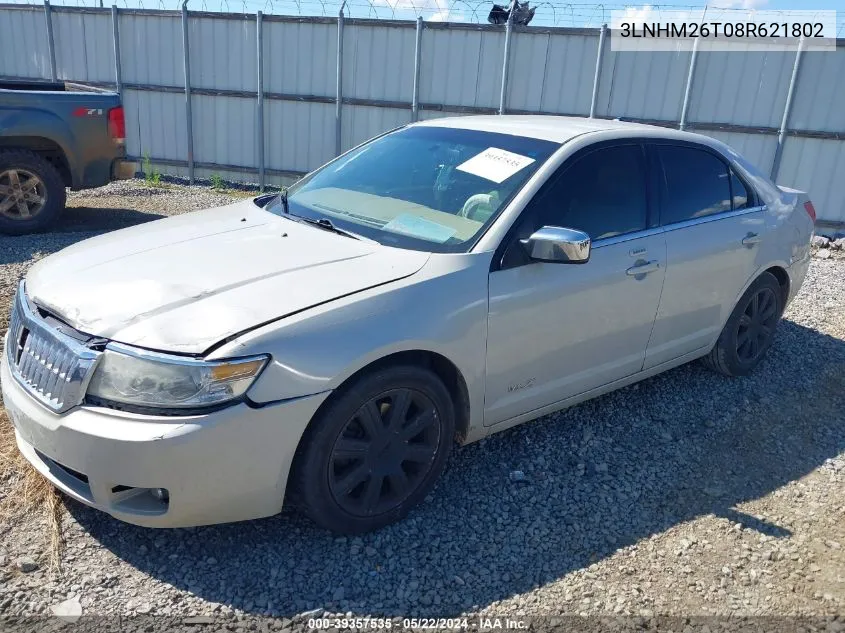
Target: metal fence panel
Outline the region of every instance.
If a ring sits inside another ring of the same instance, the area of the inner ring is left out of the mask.
[[[114,54],[111,17],[109,13],[84,13],[63,11],[61,7],[52,7],[52,16],[58,79],[63,80],[103,82],[114,82]]]
[[[343,66],[343,96],[359,98],[410,102],[412,98],[413,82],[415,32],[413,28],[366,26],[352,23],[344,26]]]
[[[610,51],[610,47],[606,44],[603,61],[597,113],[605,116],[639,118],[650,120],[679,121],[684,91],[690,60],[690,52],[636,52],[620,53]]]
[[[837,131],[845,132],[845,48],[839,48],[835,53],[821,52],[805,52],[802,57],[800,70],[788,126],[793,129],[807,129]]]
[[[192,88],[223,89],[253,91],[257,90],[256,53],[256,27],[254,19],[220,19],[205,17],[191,17],[189,23],[189,39],[191,78]]]
[[[326,162],[334,156],[334,144],[335,140],[334,123],[335,106],[332,104],[269,100],[265,104],[265,141],[268,169],[306,172]]]
[[[575,35],[564,37],[548,34],[532,34],[517,32],[513,34],[511,68],[509,80],[508,106],[513,109],[530,111],[535,110],[568,114],[588,114],[592,87],[594,66],[597,52],[598,37],[589,35]],[[543,71],[539,77],[537,70],[542,67]]]
[[[435,119],[449,117],[466,116],[466,114],[464,113],[443,111],[439,110],[424,110],[420,112],[419,120],[422,121]]]
[[[149,84],[180,87],[184,86],[184,73],[181,61],[183,57],[182,52],[181,17],[177,11],[172,15],[129,14],[121,12],[119,21],[122,52],[121,56],[123,79],[125,83]]]
[[[256,105],[254,100],[236,97],[194,95],[192,105],[194,136],[194,157],[197,162],[213,163],[257,168],[258,162],[255,133],[256,127]]]
[[[431,103],[498,108],[504,43],[504,32],[460,29],[426,28],[422,35],[422,52],[420,82],[421,90],[420,103]]]
[[[306,20],[278,22],[266,20],[264,24],[264,36],[263,41],[265,69],[265,89],[268,92],[303,95],[314,95],[330,97],[335,96],[337,41],[337,25],[322,23],[310,23]]]
[[[830,222],[845,222],[845,148],[845,144],[841,141],[794,137],[786,140],[781,166],[782,184],[808,191],[817,211],[817,218]]]
[[[364,106],[344,106],[344,120],[342,140],[342,147],[344,151],[361,143],[375,136],[410,122],[411,115],[410,110]]]
[[[22,7],[0,9],[0,76],[35,78],[50,78],[50,63],[43,7]]]
[[[699,53],[692,92],[689,119],[693,122],[714,122],[753,126],[779,127],[785,106],[786,96],[795,57],[795,52],[752,52],[731,51],[708,51]]]
[[[127,153],[133,156],[140,157],[148,156],[158,158],[184,160],[187,154],[187,138],[185,128],[185,98],[183,94],[125,89],[123,98],[126,118]]]

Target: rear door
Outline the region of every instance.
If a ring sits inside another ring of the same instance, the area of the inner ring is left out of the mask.
[[[485,425],[491,425],[618,380],[640,371],[657,309],[665,268],[665,245],[660,229],[654,228],[650,217],[645,150],[639,142],[595,148],[569,160],[528,205],[504,245],[504,253],[490,274]],[[586,231],[594,241],[589,261],[583,264],[546,263],[529,260],[518,241],[546,224]]]
[[[652,164],[658,176],[660,223],[664,229],[667,249],[667,269],[653,334],[647,350],[644,369],[687,355],[700,352],[711,346],[733,308],[738,295],[757,268],[758,245],[766,229],[764,206],[759,205],[752,188],[742,181],[720,154],[710,148],[692,143],[653,143],[649,144]]]

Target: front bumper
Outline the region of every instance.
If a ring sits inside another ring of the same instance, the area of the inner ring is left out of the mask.
[[[207,415],[178,417],[140,415],[81,405],[61,415],[52,413],[27,394],[11,376],[4,353],[0,367],[3,401],[14,425],[19,449],[37,470],[68,496],[126,522],[149,527],[183,527],[252,519],[277,514],[282,507],[289,470],[301,435],[328,392],[257,408],[239,404]],[[150,492],[161,487],[169,491],[169,502],[156,499]]]

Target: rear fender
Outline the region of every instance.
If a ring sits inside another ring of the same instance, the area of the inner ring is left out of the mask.
[[[63,155],[70,172],[72,186],[77,187],[81,180],[80,161],[73,149],[75,145],[75,138],[68,124],[58,116],[50,112],[40,109],[28,109],[0,109],[0,130],[4,131],[0,139],[0,147],[14,147],[33,148],[32,141],[45,140],[59,147]]]

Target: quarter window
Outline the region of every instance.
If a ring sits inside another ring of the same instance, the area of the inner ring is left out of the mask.
[[[596,150],[576,160],[572,165],[564,167],[564,171],[555,183],[543,193],[534,203],[538,219],[534,221],[535,226],[552,225],[582,230],[589,234],[593,240],[644,230],[647,226],[647,204],[646,179],[642,147],[638,145],[625,145]]]
[[[737,176],[733,170],[731,170],[731,188],[733,204],[733,209],[736,210],[748,208],[752,206],[752,201],[747,189],[740,179]]]
[[[732,209],[731,196],[731,174],[726,164],[711,153],[701,149],[678,146],[657,146],[662,168],[660,175],[662,193],[661,216],[661,224],[666,225],[704,217]],[[737,187],[734,199],[739,209],[748,202],[748,194],[739,180],[733,177]]]

